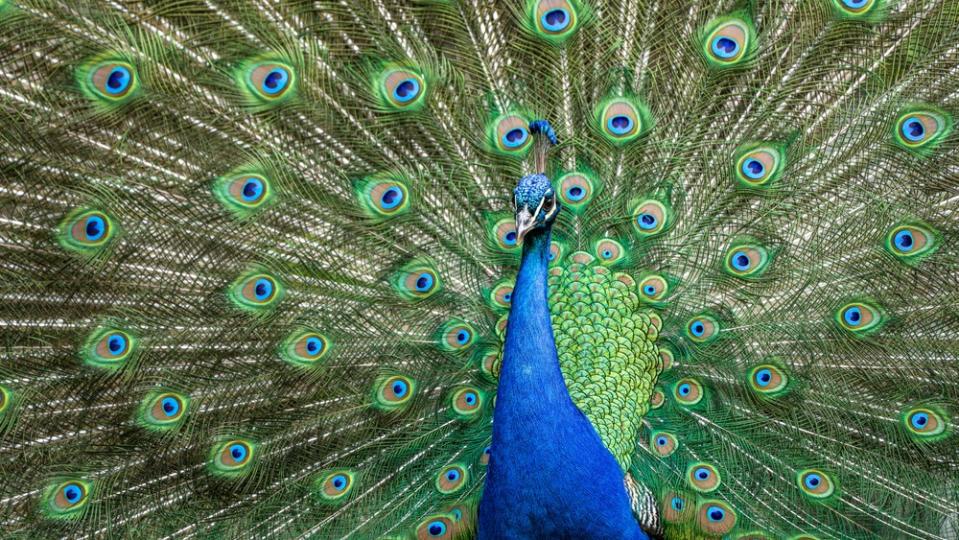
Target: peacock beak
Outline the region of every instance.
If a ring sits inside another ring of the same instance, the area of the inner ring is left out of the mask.
[[[526,233],[535,227],[535,216],[531,213],[529,209],[525,207],[517,209],[515,216],[516,227],[517,243],[521,243]]]

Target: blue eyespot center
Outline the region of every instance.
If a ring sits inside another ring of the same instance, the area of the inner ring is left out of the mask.
[[[843,0],[843,4],[853,9],[858,9],[866,5],[869,0]]]
[[[688,395],[691,391],[691,386],[687,383],[685,383],[679,386],[679,394],[683,396],[684,396]]]
[[[321,339],[317,337],[309,337],[306,341],[306,352],[312,356],[318,355],[322,351],[323,347],[323,343]]]
[[[756,374],[756,381],[759,386],[764,387],[768,386],[772,378],[772,374],[770,369],[765,368],[760,370]]]
[[[608,128],[614,135],[624,135],[628,133],[632,130],[634,123],[633,119],[626,115],[615,115],[610,118],[607,123]]]
[[[644,286],[643,290],[645,294],[649,296],[653,296],[655,294],[656,290],[654,286],[650,284],[648,284]]]
[[[415,287],[418,292],[425,292],[431,289],[433,285],[434,281],[433,274],[426,272],[419,275],[416,281]]]
[[[180,404],[178,400],[172,397],[165,397],[161,402],[161,407],[165,415],[169,417],[174,416],[179,412],[180,408]]]
[[[255,299],[262,301],[266,300],[273,294],[273,283],[269,280],[264,278],[260,278],[255,282],[254,289]]]
[[[749,269],[751,265],[750,259],[746,253],[742,251],[738,251],[733,254],[732,258],[732,262],[735,269],[741,271],[745,271]]]
[[[245,446],[240,444],[234,444],[229,447],[229,452],[232,458],[236,461],[242,461],[247,455],[247,450]]]
[[[910,421],[912,426],[917,429],[923,429],[928,424],[929,420],[928,414],[923,412],[919,412],[912,415]]]
[[[754,179],[759,179],[764,176],[765,168],[762,162],[754,158],[748,158],[743,161],[742,170],[747,177]]]
[[[428,531],[430,535],[434,537],[438,537],[444,535],[446,531],[446,526],[443,522],[439,521],[433,521],[428,524]]]
[[[855,326],[859,324],[862,318],[862,313],[859,307],[851,307],[847,308],[844,314],[844,319],[846,323],[850,325]]]
[[[678,511],[682,511],[685,506],[684,500],[678,497],[673,497],[670,504],[673,510]]]
[[[571,18],[565,9],[559,8],[547,11],[541,18],[541,23],[546,30],[552,32],[558,32],[563,30],[569,26]]]
[[[807,475],[804,480],[805,486],[810,489],[815,489],[822,483],[822,479],[820,475],[813,473]]]
[[[248,178],[244,184],[241,192],[243,200],[247,202],[253,202],[259,199],[263,193],[264,189],[264,186],[262,181],[256,178]]]
[[[341,491],[345,488],[348,482],[346,476],[341,474],[339,474],[333,477],[331,482],[334,488]]]
[[[459,479],[460,475],[458,471],[454,469],[453,469],[449,471],[448,471],[446,475],[447,480],[451,481],[451,482],[455,481]]]
[[[404,397],[407,393],[408,389],[408,385],[404,381],[398,380],[393,383],[392,387],[392,391],[395,397],[400,398]]]
[[[266,94],[274,95],[283,91],[286,87],[289,81],[289,74],[285,68],[275,67],[264,77],[261,88]]]
[[[127,90],[130,84],[132,77],[130,70],[122,66],[116,66],[111,71],[107,77],[106,84],[106,89],[107,93],[114,95],[120,94]]]
[[[733,57],[738,53],[740,46],[738,42],[731,38],[723,36],[718,36],[713,40],[711,48],[715,55],[723,59],[728,59]]]
[[[653,229],[657,226],[658,220],[654,215],[647,213],[643,213],[638,216],[638,223],[640,228],[644,230],[649,230]]]
[[[607,249],[602,252],[602,254],[603,258],[608,259],[612,257],[612,252],[608,249]]]
[[[461,344],[465,344],[470,338],[470,334],[466,329],[462,329],[457,332],[456,338],[457,342]]]
[[[586,193],[582,187],[578,186],[571,186],[567,191],[567,198],[572,201],[577,201],[581,200],[585,197]]]
[[[704,468],[700,468],[695,471],[695,475],[697,479],[701,480],[705,480],[709,478],[710,477],[710,473],[708,469]]]
[[[512,297],[511,293],[505,293],[503,297],[504,302],[508,303],[511,302],[511,297]]]
[[[898,250],[902,252],[907,252],[912,250],[914,246],[914,238],[911,232],[907,230],[897,232],[894,238],[895,245]]]
[[[713,506],[708,509],[707,513],[709,520],[714,522],[718,522],[723,520],[725,516],[725,512],[721,508]]]
[[[906,139],[912,142],[917,142],[922,141],[925,135],[925,127],[919,119],[915,117],[908,117],[903,124],[902,132]]]
[[[126,339],[123,335],[116,333],[118,334],[113,334],[109,337],[107,345],[109,350],[112,354],[117,355],[121,354],[126,348]]]
[[[395,208],[403,202],[404,196],[402,190],[397,187],[391,187],[384,191],[381,197],[381,202],[383,209],[389,210]]]
[[[420,88],[419,82],[415,79],[411,78],[403,79],[394,89],[393,96],[397,101],[403,102],[407,102],[415,98],[419,94]]]
[[[510,231],[505,234],[504,240],[507,245],[515,245],[517,241],[517,233],[514,231]]]
[[[476,394],[472,392],[467,392],[464,397],[464,400],[467,405],[473,405],[477,402],[477,398],[478,399]]]
[[[72,482],[63,488],[63,493],[64,497],[68,503],[72,504],[76,504],[81,499],[83,491],[79,485]]]
[[[87,218],[85,229],[87,240],[92,241],[96,241],[102,238],[105,233],[106,227],[104,219],[98,216],[92,216]]]
[[[668,441],[666,437],[662,436],[661,436],[656,439],[656,442],[657,446],[664,446],[666,445]]]
[[[512,149],[522,146],[528,138],[528,131],[523,128],[514,128],[509,131],[502,137],[502,141],[505,146]]]
[[[699,337],[703,336],[705,332],[705,326],[702,322],[696,321],[690,327],[691,332],[694,336]]]

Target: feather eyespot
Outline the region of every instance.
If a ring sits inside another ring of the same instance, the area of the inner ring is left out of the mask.
[[[675,354],[668,347],[661,345],[659,347],[659,353],[661,364],[661,371],[665,372],[673,367]]]
[[[381,77],[380,88],[385,104],[394,110],[416,110],[424,105],[427,86],[423,76],[411,69],[401,68],[386,71]]]
[[[629,98],[613,98],[603,102],[596,110],[595,115],[600,134],[608,141],[615,145],[622,145],[634,141],[648,132],[651,127],[651,117],[645,106],[637,100]]]
[[[634,227],[641,236],[652,236],[660,233],[664,231],[669,223],[670,214],[668,209],[663,203],[649,199],[639,203],[632,214]]]
[[[657,274],[651,274],[642,279],[639,283],[639,288],[641,295],[641,299],[655,303],[663,300],[669,291],[669,286],[665,278]]]
[[[50,484],[44,491],[42,510],[47,517],[54,519],[76,519],[80,517],[90,502],[93,486],[91,482],[79,479],[67,479]]]
[[[652,443],[651,447],[656,455],[661,458],[665,458],[673,454],[677,449],[679,444],[675,436],[669,432],[653,432],[650,439]]]
[[[727,17],[713,22],[707,28],[703,45],[703,51],[708,64],[715,68],[726,68],[743,63],[749,56],[754,47],[754,32],[751,25],[741,18]]]
[[[314,367],[325,357],[329,349],[329,340],[321,334],[311,331],[299,331],[294,333],[281,343],[279,350],[280,357],[286,362],[299,367]]]
[[[384,179],[370,178],[359,183],[358,194],[361,205],[371,218],[382,220],[406,213],[411,207],[409,190],[406,183],[397,178]]]
[[[238,172],[218,179],[213,186],[213,194],[221,204],[239,218],[249,217],[257,211],[267,205],[274,195],[270,181],[263,175],[257,172]]]
[[[592,200],[594,189],[594,182],[590,176],[584,173],[576,172],[571,172],[560,177],[556,182],[554,187],[559,196],[560,200],[564,206],[575,212],[584,208],[586,204]]]
[[[931,407],[912,407],[902,412],[902,422],[908,433],[918,440],[925,441],[935,441],[940,440],[948,435],[948,430],[949,426],[946,420],[946,416],[942,412]]]
[[[503,155],[521,157],[531,148],[533,140],[528,127],[529,121],[520,115],[508,114],[499,117],[493,121],[488,129],[492,149]]]
[[[768,251],[762,246],[755,244],[738,244],[732,246],[726,253],[724,269],[730,274],[742,278],[751,278],[761,276],[767,269],[770,258]]]
[[[652,409],[657,409],[661,408],[665,401],[665,393],[661,389],[657,387],[653,391],[650,397],[650,404]]]
[[[408,262],[394,275],[391,281],[393,287],[401,298],[408,301],[414,301],[423,300],[432,296],[442,289],[442,280],[431,259],[422,258]]]
[[[785,371],[778,366],[770,363],[764,363],[756,366],[751,369],[748,374],[748,378],[751,389],[760,395],[770,397],[778,396],[783,393],[789,383],[789,379]]]
[[[117,104],[132,96],[139,84],[135,68],[128,62],[113,59],[85,65],[79,73],[87,72],[83,80],[83,85],[87,94],[105,104]]]
[[[485,348],[478,351],[476,357],[476,363],[482,375],[488,380],[494,382],[497,380],[500,368],[500,360],[499,351],[494,348]]]
[[[734,173],[739,183],[747,188],[766,188],[778,179],[781,175],[785,164],[784,153],[784,148],[766,143],[744,145],[737,150],[734,162]]]
[[[880,0],[833,0],[833,5],[839,14],[859,18],[875,10]]]
[[[704,314],[693,317],[687,324],[685,329],[687,337],[692,341],[699,344],[709,343],[718,337],[720,330],[720,326],[717,320],[710,316]]]
[[[900,114],[895,124],[893,139],[896,144],[903,148],[921,156],[926,156],[936,149],[952,130],[952,117],[944,111],[935,107],[927,105],[922,105],[905,110]]]
[[[815,499],[825,499],[830,497],[834,494],[836,487],[831,477],[821,470],[815,469],[808,469],[799,472],[797,475],[797,482],[803,493],[808,496]]]
[[[80,210],[69,214],[60,226],[59,240],[61,246],[72,251],[90,255],[94,254],[111,241],[115,234],[115,228],[113,220],[104,213],[93,210]]]
[[[210,468],[212,473],[219,476],[234,477],[245,474],[253,462],[256,447],[251,441],[243,439],[228,439],[214,446],[212,452],[210,463]]]
[[[488,465],[490,460],[491,452],[491,446],[486,446],[481,454],[479,459],[479,463],[484,466]]]
[[[247,71],[247,85],[259,99],[269,102],[274,102],[290,94],[295,82],[294,70],[288,65],[277,62],[259,62],[250,66]]]
[[[178,427],[185,418],[190,401],[187,396],[175,392],[165,391],[155,391],[148,394],[142,402],[140,408],[139,421],[140,425],[149,430],[158,431],[166,431]]]
[[[575,32],[578,20],[576,6],[568,0],[539,0],[533,3],[531,11],[534,26],[538,34],[545,38],[555,42],[560,42],[567,38]]]
[[[499,220],[493,225],[492,236],[495,244],[500,250],[508,252],[515,252],[520,246],[519,239],[517,234],[514,220],[506,218]]]
[[[662,514],[665,522],[674,524],[687,522],[692,518],[695,508],[691,498],[685,494],[671,491],[667,491],[664,495],[662,501]]]
[[[489,301],[494,308],[503,309],[509,309],[512,299],[514,285],[511,280],[502,280],[494,285],[490,291],[488,297]]]
[[[416,530],[416,540],[452,540],[455,528],[455,524],[451,515],[443,514],[426,517],[418,526]]]
[[[321,502],[325,504],[341,504],[348,498],[354,487],[356,480],[356,475],[351,469],[333,469],[319,474],[314,483],[314,491],[319,497]]]
[[[123,366],[135,351],[138,345],[138,339],[129,333],[115,328],[99,328],[92,333],[85,343],[81,356],[85,363],[92,366],[109,369],[118,369]]]
[[[596,242],[593,252],[601,264],[606,265],[612,265],[625,259],[625,251],[621,243],[611,239],[604,239]]]
[[[465,322],[456,320],[452,320],[444,324],[440,329],[440,335],[439,344],[440,348],[446,351],[459,351],[467,349],[476,341],[476,331],[471,325]]]
[[[284,296],[284,289],[281,283],[271,275],[263,273],[252,273],[241,277],[229,288],[228,295],[230,299],[237,308],[252,312],[261,312],[275,306]]]
[[[840,327],[857,335],[864,335],[872,332],[878,329],[884,321],[884,317],[878,307],[872,305],[864,302],[852,302],[845,305],[838,310],[836,316],[836,320]]]
[[[378,378],[373,387],[373,406],[378,409],[384,411],[396,411],[404,409],[409,405],[416,390],[416,382],[411,378],[404,375],[392,375]]]
[[[468,479],[468,474],[467,470],[463,465],[457,464],[453,464],[443,468],[437,476],[435,483],[436,488],[440,493],[447,494],[451,494],[459,491],[465,486]]]
[[[710,535],[721,536],[726,534],[734,528],[737,517],[735,513],[726,503],[716,500],[705,500],[699,504],[697,515],[697,521],[700,529]]]
[[[718,472],[714,466],[706,463],[694,463],[688,467],[686,475],[688,484],[697,491],[705,493],[715,491],[719,486],[721,482],[721,478]]]
[[[485,400],[483,393],[478,389],[474,387],[464,387],[455,391],[451,396],[451,406],[454,413],[462,418],[467,418],[475,416],[481,411]]]
[[[886,237],[885,246],[887,251],[902,261],[909,263],[914,263],[935,251],[939,247],[938,234],[931,229],[921,224],[914,223],[897,225],[890,230]]]
[[[694,379],[690,378],[683,378],[674,385],[673,392],[673,397],[680,405],[689,406],[699,403],[703,397],[703,389],[700,383]]]

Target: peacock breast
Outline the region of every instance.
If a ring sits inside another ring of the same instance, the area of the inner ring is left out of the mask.
[[[549,305],[559,360],[569,394],[576,405],[589,419],[605,444],[624,470],[628,468],[644,416],[649,408],[655,382],[662,369],[662,363],[656,343],[662,323],[658,315],[650,310],[641,308],[636,281],[627,274],[614,271],[586,252],[574,252],[549,270]]]

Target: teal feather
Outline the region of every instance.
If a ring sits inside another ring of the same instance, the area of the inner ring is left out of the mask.
[[[276,2],[0,0],[0,173],[0,537],[96,537],[193,538],[467,538],[477,535],[477,512],[490,460],[501,353],[522,244],[516,233],[512,190],[525,174],[546,173],[561,205],[550,247],[551,311],[567,386],[653,510],[640,510],[641,525],[668,538],[954,538],[959,524],[959,307],[959,136],[959,9],[952,0],[814,0],[705,3],[689,0],[371,1],[294,0]],[[560,142],[545,159],[528,122],[548,118]],[[634,346],[649,363],[640,374],[619,368]]]

